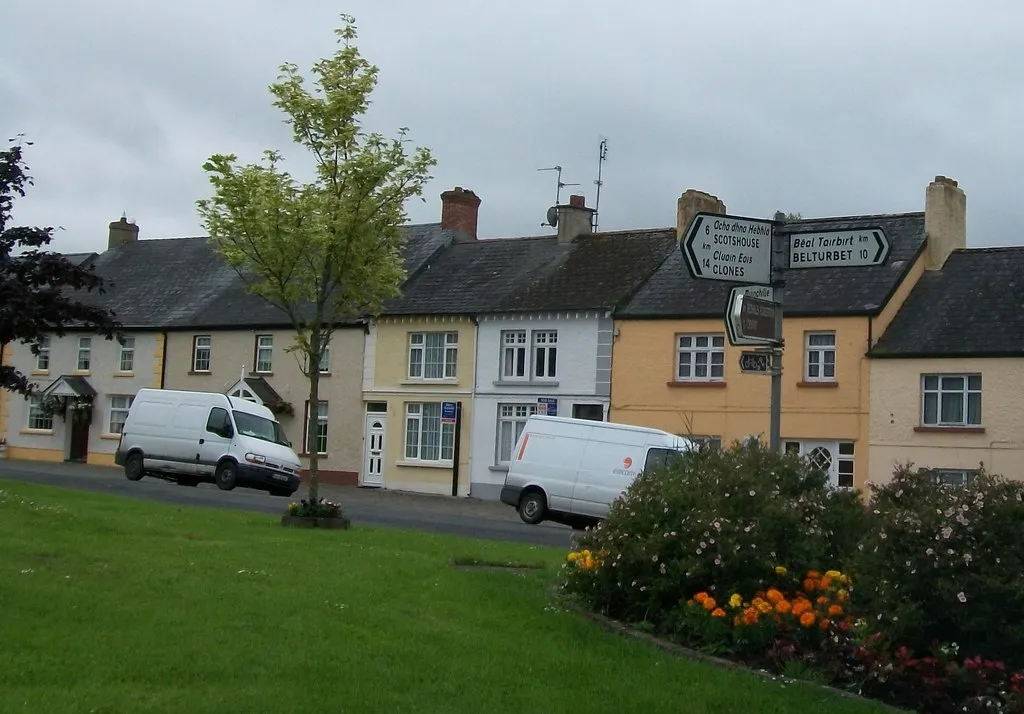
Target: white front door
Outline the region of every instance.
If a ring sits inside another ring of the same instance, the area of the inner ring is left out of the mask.
[[[795,451],[801,456],[807,457],[813,466],[823,471],[828,477],[829,484],[834,488],[839,486],[839,464],[840,458],[838,442],[824,441],[788,441],[785,446],[787,451]]]
[[[361,486],[383,487],[383,468],[384,444],[386,425],[386,414],[370,414],[366,415],[364,447],[364,460]]]

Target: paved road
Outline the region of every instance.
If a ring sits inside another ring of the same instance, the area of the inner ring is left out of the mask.
[[[566,527],[548,523],[532,526],[522,523],[513,509],[500,503],[470,499],[326,485],[320,488],[322,497],[341,503],[347,516],[355,523],[405,528],[496,540],[517,541],[531,544],[570,547],[572,530]],[[227,508],[275,514],[282,514],[289,500],[246,488],[225,492],[208,483],[191,488],[148,477],[136,482],[127,481],[121,469],[66,463],[48,463],[7,460],[0,462],[0,478],[85,490],[197,507]],[[295,496],[305,495],[304,486]]]

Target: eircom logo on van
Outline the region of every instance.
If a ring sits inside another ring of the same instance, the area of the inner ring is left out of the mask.
[[[612,473],[618,475],[632,477],[638,476],[640,472],[632,470],[633,460],[631,457],[627,456],[622,461],[623,468],[615,468]]]

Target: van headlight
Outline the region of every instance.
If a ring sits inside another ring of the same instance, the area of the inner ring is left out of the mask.
[[[250,452],[245,454],[245,460],[250,463],[263,465],[267,459],[264,456]]]

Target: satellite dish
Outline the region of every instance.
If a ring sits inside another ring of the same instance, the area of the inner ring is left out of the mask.
[[[558,220],[558,212],[557,207],[553,206],[548,209],[546,214],[547,224],[553,227],[557,226]]]

